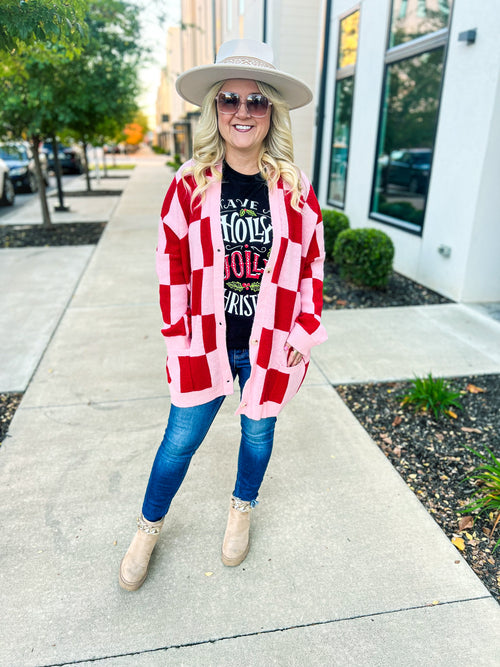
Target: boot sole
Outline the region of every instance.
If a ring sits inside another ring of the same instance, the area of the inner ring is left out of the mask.
[[[122,589],[129,591],[136,591],[142,586],[145,581],[147,577],[148,572],[147,571],[142,579],[138,582],[129,582],[122,577],[121,566],[120,564],[119,579],[119,584]]]
[[[240,565],[245,559],[249,552],[250,545],[248,544],[246,549],[240,556],[233,558],[226,557],[223,551],[221,553],[221,557],[222,563],[226,566],[230,567],[234,567]]]

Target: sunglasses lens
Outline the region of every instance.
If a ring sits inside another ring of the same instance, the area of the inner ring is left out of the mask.
[[[266,115],[268,108],[269,104],[269,100],[264,95],[260,94],[250,94],[247,99],[247,106],[248,112],[251,116],[258,117],[262,117]]]
[[[229,114],[236,113],[239,107],[240,102],[240,98],[237,93],[225,92],[220,92],[217,98],[218,104],[218,108],[221,113]]]
[[[246,107],[249,115],[253,117],[264,117],[267,113],[270,104],[268,98],[261,94],[257,93],[253,93],[248,96],[246,100]],[[217,97],[218,110],[224,114],[233,114],[237,112],[240,106],[240,97],[238,93],[226,92],[220,92]]]

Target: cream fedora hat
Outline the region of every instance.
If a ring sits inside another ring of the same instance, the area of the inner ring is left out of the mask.
[[[307,105],[312,99],[312,93],[308,86],[296,77],[278,70],[273,63],[274,59],[273,51],[270,45],[258,41],[247,39],[239,39],[224,42],[218,51],[215,64],[195,67],[180,75],[176,82],[176,89],[180,96],[187,101],[200,106],[204,98],[211,86],[218,82],[230,79],[246,79],[258,81],[271,85],[279,92],[292,109]]]

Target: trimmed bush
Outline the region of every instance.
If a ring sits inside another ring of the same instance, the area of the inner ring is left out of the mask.
[[[333,253],[335,242],[340,232],[349,228],[349,220],[346,215],[338,211],[331,209],[322,209],[321,211],[323,219],[324,230],[325,252],[327,259],[333,259]]]
[[[335,243],[333,257],[339,268],[341,277],[351,281],[356,284],[371,287],[385,287],[392,272],[392,262],[394,255],[394,246],[389,236],[382,231],[370,228],[346,229],[339,234]]]

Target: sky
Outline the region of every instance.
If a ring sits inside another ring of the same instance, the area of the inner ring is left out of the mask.
[[[156,96],[160,81],[161,68],[166,65],[166,35],[169,26],[178,25],[181,17],[180,0],[135,0],[137,5],[142,7],[140,18],[142,27],[141,42],[151,48],[152,52],[149,60],[153,62],[145,63],[141,69],[140,78],[143,85],[143,92],[140,98],[139,103],[142,109],[148,116],[150,123],[150,129],[154,129],[156,122]],[[162,26],[159,17],[162,12],[165,16],[165,20]]]

